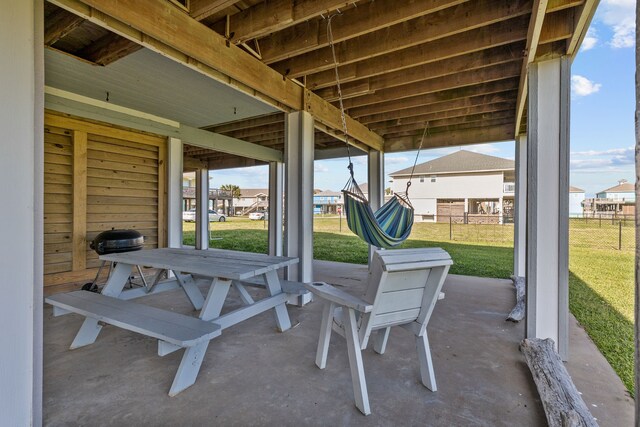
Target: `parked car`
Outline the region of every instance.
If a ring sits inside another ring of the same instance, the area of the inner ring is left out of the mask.
[[[226,217],[223,215],[221,215],[216,212],[210,209],[208,214],[209,222],[222,222],[226,221]],[[183,221],[188,222],[195,222],[196,214],[195,209],[192,209],[188,211],[183,211]]]
[[[249,219],[252,220],[268,220],[268,212],[264,211],[257,211],[249,214]]]

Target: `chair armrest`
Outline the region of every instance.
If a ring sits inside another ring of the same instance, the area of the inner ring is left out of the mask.
[[[304,284],[305,288],[315,295],[337,304],[351,308],[363,313],[368,313],[372,311],[373,305],[369,304],[363,300],[348,293],[332,286],[324,282],[313,282],[308,284]]]

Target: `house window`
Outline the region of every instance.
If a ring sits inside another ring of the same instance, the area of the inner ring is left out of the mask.
[[[431,176],[431,181],[432,183],[436,182],[436,176]]]
[[[420,182],[423,183],[425,179],[425,177],[424,176],[420,176]]]

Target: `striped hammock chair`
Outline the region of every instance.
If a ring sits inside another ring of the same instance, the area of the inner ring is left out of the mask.
[[[405,241],[411,233],[414,217],[414,211],[409,199],[398,194],[394,194],[392,198],[374,213],[365,196],[352,175],[343,191],[346,217],[349,229],[363,240],[375,247],[388,249],[399,245]]]

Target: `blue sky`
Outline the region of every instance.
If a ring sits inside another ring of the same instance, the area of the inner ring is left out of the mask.
[[[589,196],[614,185],[622,178],[634,182],[634,117],[635,95],[634,75],[635,71],[635,0],[601,0],[588,33],[572,66],[571,141],[571,185],[584,189]],[[266,188],[268,184],[268,171],[266,167],[249,168],[217,171],[212,173],[212,187],[233,182],[243,188]],[[315,188],[340,190],[348,180],[347,159],[315,162]],[[465,146],[464,149],[514,159],[514,142]],[[417,154],[413,152],[386,154],[385,159],[385,172],[390,173],[412,165]],[[420,153],[419,164],[460,149],[460,146],[440,149],[425,150]],[[357,181],[361,183],[366,182],[366,157],[356,157],[354,161]]]

